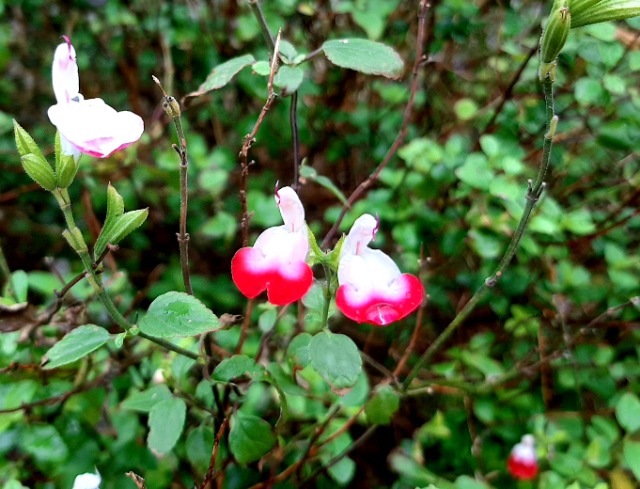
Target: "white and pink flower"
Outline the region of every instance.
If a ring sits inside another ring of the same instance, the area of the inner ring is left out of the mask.
[[[309,239],[303,206],[296,192],[291,187],[284,187],[276,191],[276,201],[285,224],[267,229],[260,234],[253,247],[244,247],[237,251],[231,262],[231,270],[233,281],[241,292],[248,298],[253,298],[266,290],[269,302],[275,305],[284,305],[300,300],[307,292],[313,283],[313,273],[306,261],[309,250]]]
[[[507,467],[509,472],[514,478],[522,480],[532,480],[538,475],[538,466],[535,445],[535,439],[531,433],[523,436],[520,442],[513,447],[507,462]]]
[[[63,35],[65,42],[56,47],[52,69],[52,82],[57,104],[50,107],[48,111],[49,120],[57,127],[60,134],[63,153],[72,155],[77,159],[82,152],[102,159],[140,139],[144,129],[144,121],[137,115],[128,111],[118,112],[99,98],[85,100],[79,91],[79,78],[76,60],[76,52],[68,37]]]
[[[424,288],[416,276],[409,274],[402,274],[391,258],[382,251],[369,248],[368,245],[374,238],[378,228],[378,220],[369,214],[364,214],[355,221],[341,248],[338,270],[339,287],[336,296],[336,304],[345,316],[357,322],[384,326],[403,318],[415,310],[422,302],[424,295]]]

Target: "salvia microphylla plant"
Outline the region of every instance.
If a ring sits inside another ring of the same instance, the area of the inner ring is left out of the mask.
[[[325,264],[325,269],[330,271],[329,278],[336,275],[336,259],[326,259],[325,254],[318,251],[315,238],[307,227],[302,203],[292,188],[284,187],[276,191],[276,200],[285,225],[266,229],[258,238],[254,246],[240,249],[235,255],[231,264],[233,280],[244,295],[252,299],[267,289],[269,302],[275,305],[285,305],[301,299],[311,287],[313,280],[312,270],[306,261],[310,250],[310,242],[314,244],[316,262]],[[327,254],[332,258],[337,254],[337,281],[336,306],[349,318],[360,323],[364,322],[384,326],[405,317],[419,306],[424,296],[424,288],[416,276],[408,274],[401,274],[397,266],[390,257],[379,250],[371,250],[368,245],[378,231],[378,222],[373,216],[366,214],[357,219],[346,238],[339,242],[336,252]],[[330,279],[327,286],[332,287]]]
[[[425,302],[425,290],[418,276],[403,273],[388,255],[369,246],[377,234],[381,222],[370,213],[361,214],[332,250],[322,250],[306,222],[304,206],[294,188],[276,186],[275,200],[284,224],[263,230],[253,245],[240,248],[231,259],[230,274],[239,291],[249,299],[245,324],[249,325],[252,301],[266,290],[267,300],[274,306],[285,306],[310,297],[314,284],[314,267],[323,269],[323,279],[315,282],[323,290],[322,330],[313,335],[305,331],[292,339],[290,360],[297,363],[291,380],[277,362],[266,367],[242,352],[242,339],[236,353],[223,358],[211,372],[206,372],[207,381],[224,383],[223,400],[215,389],[218,429],[205,484],[215,476],[219,440],[227,435],[229,452],[240,466],[257,462],[279,444],[284,445],[269,421],[238,409],[243,393],[233,381],[243,375],[274,386],[277,396],[281,410],[276,427],[287,420],[285,403],[290,391],[301,397],[296,372],[310,366],[334,393],[341,395],[353,388],[361,377],[363,356],[351,339],[328,330],[330,306],[334,303],[345,317],[358,323],[386,326],[405,318]],[[122,198],[111,184],[107,189],[107,214],[91,254],[87,242],[74,220],[68,189],[78,170],[78,160],[82,152],[102,159],[140,139],[145,125],[140,117],[130,112],[118,112],[99,99],[85,100],[80,93],[76,51],[67,36],[54,53],[52,80],[56,102],[47,113],[57,129],[54,166],[50,165],[31,136],[14,120],[16,143],[25,173],[54,196],[67,222],[63,236],[81,259],[87,281],[116,324],[126,332],[114,338],[103,327],[83,325],[67,334],[47,352],[44,368],[54,368],[83,358],[112,340],[121,348],[127,335],[137,335],[186,358],[190,362],[209,365],[210,358],[190,344],[191,350],[168,340],[217,331],[223,321],[192,295],[188,279],[188,260],[182,262],[186,293],[171,291],[156,298],[135,325],[121,314],[102,284],[102,260],[122,239],[142,225],[147,217],[148,209],[125,212]],[[529,184],[524,212],[507,250],[495,272],[411,366],[410,349],[395,372],[389,374],[384,366],[377,366],[387,377],[367,394],[371,403],[363,401],[348,423],[355,423],[362,413],[387,424],[411,389],[426,389],[417,376],[498,281],[515,254],[535,206],[545,187],[544,179],[551,160],[551,149],[558,119],[554,112],[553,89],[557,61],[572,28],[595,23],[623,19],[640,14],[640,0],[555,0],[540,41],[540,81],[544,89],[546,124],[542,160],[537,178]],[[167,425],[166,419],[179,426],[163,439],[157,430],[148,438],[148,447],[160,457],[174,449],[186,419],[188,395],[176,395],[167,388],[165,375],[154,376],[161,388],[153,393],[165,398],[148,409],[151,428]],[[537,479],[540,469],[535,437],[527,433],[504,460],[504,469],[515,479],[525,481]],[[182,218],[186,219],[186,143],[179,124],[180,108],[174,98],[164,95],[167,112],[176,122],[182,147],[176,149],[180,157],[184,212],[181,216],[181,258],[188,256]],[[343,407],[338,399],[315,432],[304,456],[278,475],[280,483],[303,468],[297,467],[316,455],[312,445]],[[460,487],[406,463],[402,454],[390,457],[437,489]],[[101,478],[98,473],[78,475],[73,489],[89,489],[100,486]],[[270,98],[277,62],[279,36],[275,43],[269,83]],[[503,379],[490,378],[477,392],[484,395]],[[410,365],[403,380],[403,361]],[[319,443],[334,441],[332,434]],[[286,378],[285,388],[276,380]],[[423,14],[428,2],[421,1]],[[285,455],[273,465],[284,463]],[[479,487],[490,487],[484,480]]]

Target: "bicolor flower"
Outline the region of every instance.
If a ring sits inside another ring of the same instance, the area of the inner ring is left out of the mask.
[[[103,158],[132,144],[140,138],[144,129],[143,120],[137,115],[128,111],[118,112],[99,98],[85,100],[79,91],[79,78],[75,50],[68,37],[64,36],[65,42],[56,47],[52,69],[52,82],[57,104],[50,107],[48,111],[49,120],[57,127],[60,134],[63,153],[72,155],[78,160],[80,153]]]
[[[288,186],[276,191],[275,198],[285,225],[265,229],[260,235],[252,247],[244,247],[237,251],[231,262],[231,270],[233,281],[241,292],[248,298],[253,298],[266,290],[269,302],[275,305],[285,305],[301,299],[309,289],[313,280],[313,273],[306,261],[309,250],[309,240],[303,205],[295,191]]]
[[[339,287],[336,296],[336,305],[346,317],[358,322],[384,326],[401,319],[415,310],[421,304],[424,294],[424,288],[416,276],[409,274],[402,274],[391,258],[382,251],[369,248],[368,244],[374,239],[378,228],[378,220],[369,214],[364,214],[355,221],[341,248],[338,270]]]
[[[538,472],[538,466],[535,448],[535,439],[531,433],[523,436],[520,442],[514,446],[508,459],[507,466],[509,472],[514,478],[522,480],[531,480],[535,478]]]
[[[76,477],[72,489],[99,489],[101,481],[100,475],[96,472],[95,474],[89,473],[81,474]]]

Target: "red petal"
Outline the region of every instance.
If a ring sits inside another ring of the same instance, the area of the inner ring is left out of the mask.
[[[307,292],[313,283],[313,274],[311,268],[304,262],[298,263],[294,271],[289,271],[288,275],[283,275],[279,269],[268,269],[260,270],[256,263],[266,260],[261,251],[251,247],[246,247],[237,251],[231,262],[232,279],[240,291],[248,298],[254,298],[267,289],[269,302],[275,305],[286,305],[301,299]]]
[[[395,280],[400,281],[396,286],[404,288],[405,292],[404,297],[399,298],[387,296],[383,293],[377,293],[369,297],[367,301],[357,304],[349,303],[347,289],[351,285],[343,285],[339,287],[336,296],[336,305],[347,317],[357,322],[385,326],[403,318],[415,310],[420,304],[424,295],[424,289],[418,278],[410,274],[403,274]]]
[[[307,293],[311,286],[313,281],[313,273],[310,267],[303,262],[296,265],[295,277],[284,276],[276,271],[270,274],[267,285],[268,299],[271,304],[278,305],[285,305],[299,300]]]
[[[242,294],[249,298],[253,298],[257,296],[267,288],[268,273],[262,272],[256,272],[253,263],[263,258],[261,252],[250,247],[245,247],[238,250],[232,259],[231,264],[231,272],[233,281]]]
[[[508,460],[507,467],[509,472],[514,478],[522,480],[531,480],[535,478],[538,472],[538,467],[537,462],[533,461],[533,462],[519,460],[512,456],[510,456]]]

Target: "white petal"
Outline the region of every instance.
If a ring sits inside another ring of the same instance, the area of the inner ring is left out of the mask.
[[[79,80],[78,69],[76,61],[76,53],[74,47],[69,43],[64,42],[56,48],[52,67],[52,82],[55,95],[58,103],[66,103],[70,101],[79,94]]]
[[[99,489],[101,478],[99,474],[86,473],[77,476],[74,481],[73,488],[71,489]]]
[[[378,224],[376,218],[369,214],[363,214],[353,224],[343,244],[341,251],[341,257],[347,253],[356,254],[373,240],[375,230]]]
[[[277,190],[275,198],[286,227],[290,231],[296,232],[305,227],[305,215],[304,208],[296,192],[290,187],[284,187],[278,190]]]

